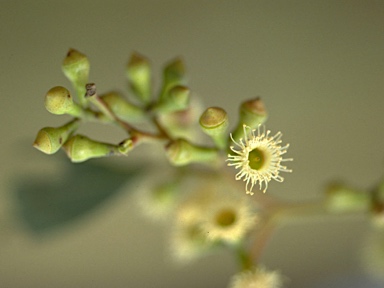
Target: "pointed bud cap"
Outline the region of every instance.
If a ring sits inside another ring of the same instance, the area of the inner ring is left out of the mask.
[[[60,115],[65,114],[69,114],[76,117],[81,114],[81,110],[73,101],[73,99],[69,91],[65,88],[61,86],[56,86],[48,91],[45,97],[45,106],[48,111],[53,114]]]
[[[183,60],[180,58],[176,58],[170,62],[165,66],[163,75],[164,77],[164,82],[167,83],[182,83],[185,78],[185,66]]]
[[[63,126],[55,128],[51,127],[46,127],[41,129],[38,133],[33,145],[35,148],[47,154],[52,154],[56,153],[67,140],[71,135],[79,126],[79,121],[80,120],[76,119]]]
[[[184,139],[178,139],[170,142],[166,147],[166,154],[169,160],[173,165],[178,166],[183,166],[192,163],[204,162],[208,162],[213,161],[217,159],[217,150],[205,147],[201,147],[196,145],[191,144],[191,143]]]
[[[129,80],[130,85],[134,93],[138,98],[140,100],[145,103],[149,103],[151,94],[151,68],[148,59],[137,53],[133,53],[128,63],[126,73]]]
[[[62,69],[66,77],[69,79],[76,89],[83,88],[86,83],[88,82],[88,78],[90,69],[90,64],[88,59],[85,55],[78,51],[74,49],[69,49],[69,50],[62,64]]]

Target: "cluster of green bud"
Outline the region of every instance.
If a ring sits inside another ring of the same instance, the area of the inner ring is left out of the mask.
[[[33,146],[47,154],[52,154],[56,152],[62,147],[72,162],[82,162],[92,158],[104,157],[112,155],[126,155],[132,148],[145,140],[155,140],[164,141],[166,154],[171,164],[178,166],[199,162],[216,162],[219,150],[225,150],[228,145],[228,130],[229,123],[227,113],[220,107],[211,107],[207,109],[200,115],[199,124],[203,132],[211,137],[214,146],[202,146],[185,139],[195,139],[188,134],[183,136],[182,132],[188,131],[180,117],[174,118],[179,120],[169,126],[164,119],[171,119],[176,115],[182,116],[192,114],[186,112],[191,111],[191,91],[186,85],[185,63],[179,58],[175,58],[163,67],[163,77],[160,91],[157,98],[152,96],[152,68],[147,58],[137,53],[132,54],[126,66],[126,72],[133,99],[125,98],[121,93],[113,92],[98,95],[95,84],[88,82],[90,67],[88,57],[76,50],[70,48],[62,64],[62,69],[65,75],[70,81],[79,97],[75,102],[69,90],[61,86],[54,87],[48,91],[45,97],[45,107],[50,113],[58,115],[66,114],[76,118],[62,127],[45,127],[39,131]],[[129,140],[118,145],[96,141],[80,134],[72,136],[80,124],[88,121],[93,121],[116,125],[129,134]],[[261,99],[257,98],[246,102],[241,105],[239,126],[242,130],[243,124],[253,127],[266,120],[266,113]],[[134,127],[130,123],[146,123],[140,127],[146,127],[150,123],[157,132],[143,131]],[[201,112],[194,114],[194,119],[198,117]],[[236,128],[234,134],[237,135],[239,128]],[[193,124],[197,121],[188,121]]]

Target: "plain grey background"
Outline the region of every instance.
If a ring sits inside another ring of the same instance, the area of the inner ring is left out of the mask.
[[[38,128],[63,124],[64,118],[51,116],[43,107],[43,97],[47,90],[56,85],[71,87],[61,72],[60,63],[71,46],[87,54],[91,62],[91,79],[102,91],[127,88],[124,69],[131,51],[137,51],[149,57],[153,64],[158,85],[161,65],[176,56],[182,56],[186,62],[192,90],[203,99],[206,106],[219,105],[227,110],[234,126],[239,103],[251,97],[262,96],[270,115],[266,126],[273,131],[283,131],[283,141],[291,143],[288,155],[296,160],[290,165],[295,172],[287,176],[284,184],[271,183],[269,193],[291,201],[307,201],[320,198],[327,182],[334,179],[341,179],[360,189],[368,189],[384,175],[384,126],[384,1],[78,1],[0,1],[0,8],[1,157],[0,176],[0,287],[224,287],[237,268],[230,254],[219,253],[187,266],[175,268],[167,260],[162,227],[147,222],[135,212],[129,195],[121,194],[74,224],[52,234],[36,237],[19,225],[12,200],[14,180],[25,175],[60,177],[62,164],[57,157],[49,157],[35,151],[31,146]],[[288,287],[380,287],[369,279],[361,265],[358,252],[369,229],[367,220],[364,216],[315,218],[284,226],[276,232],[264,255],[266,267],[278,269],[289,278]],[[105,140],[118,141],[122,135],[119,131],[90,127],[92,134]]]

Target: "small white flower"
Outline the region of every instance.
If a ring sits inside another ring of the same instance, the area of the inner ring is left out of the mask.
[[[246,129],[252,129],[249,127],[243,124],[244,134],[244,140],[241,138],[237,143],[230,134],[232,140],[241,150],[236,150],[232,145],[230,148],[236,155],[228,155],[228,166],[235,166],[236,169],[240,168],[240,171],[236,175],[236,180],[243,178],[243,181],[246,181],[246,193],[253,195],[252,188],[258,183],[261,190],[264,182],[265,187],[263,191],[265,193],[268,187],[268,182],[272,179],[281,182],[285,179],[278,174],[281,172],[293,172],[285,166],[281,165],[282,162],[294,160],[292,159],[283,159],[282,155],[286,153],[289,145],[281,146],[281,139],[282,133],[278,132],[275,136],[269,136],[270,132],[268,129],[266,132],[264,126],[259,125],[257,129],[253,129],[249,135]]]
[[[236,196],[229,193],[216,197],[216,201],[212,202],[205,211],[204,219],[201,226],[203,231],[206,233],[206,236],[209,241],[223,241],[229,243],[236,243],[242,240],[250,230],[257,225],[258,220],[257,213],[253,205],[243,197]]]
[[[241,272],[233,276],[230,283],[230,288],[278,288],[282,287],[283,281],[282,276],[278,272],[274,271],[271,272],[259,267],[258,269],[249,270],[247,271]]]
[[[208,190],[204,190],[200,193],[198,193],[185,201],[185,203],[181,204],[179,208],[174,216],[174,220],[170,237],[170,246],[172,258],[179,264],[186,263],[208,253],[212,248],[212,243],[208,241],[206,236],[201,227],[202,217],[204,214],[204,209],[208,203],[212,202],[212,193]]]

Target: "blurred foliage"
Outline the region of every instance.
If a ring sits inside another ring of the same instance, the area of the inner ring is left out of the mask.
[[[23,223],[32,231],[38,233],[44,233],[63,226],[72,223],[85,215],[99,207],[111,198],[116,196],[120,192],[126,189],[120,189],[124,184],[140,174],[141,169],[122,170],[112,169],[93,162],[88,162],[75,165],[68,164],[63,175],[57,179],[50,179],[28,176],[16,180],[15,200],[16,208]]]

